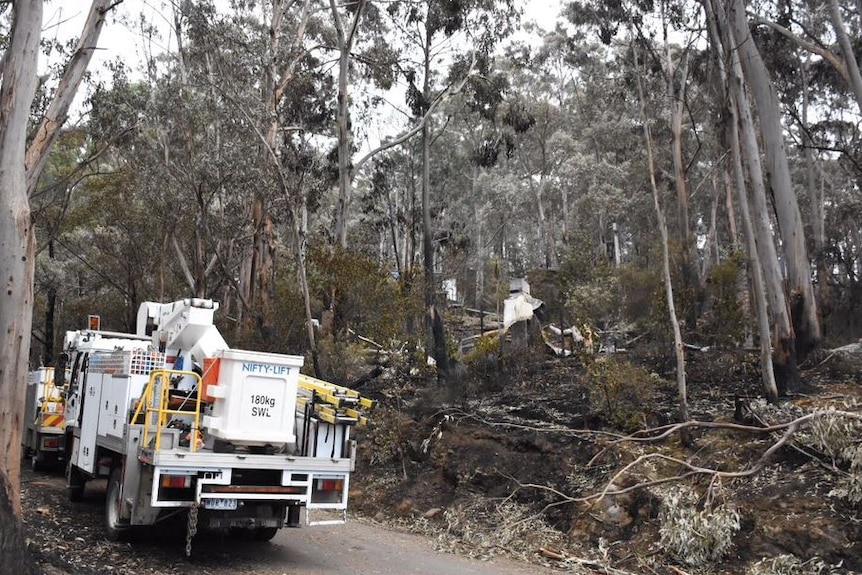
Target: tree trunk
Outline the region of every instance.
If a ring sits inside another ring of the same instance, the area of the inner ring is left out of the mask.
[[[484,322],[481,313],[483,308],[484,290],[484,272],[485,252],[483,232],[483,223],[480,193],[477,184],[479,173],[479,168],[473,165],[471,173],[471,196],[476,200],[473,204],[476,237],[475,240],[475,289],[474,296],[475,300],[474,304],[480,311],[480,325]]]
[[[46,306],[44,328],[44,339],[42,359],[43,366],[53,366],[54,362],[54,351],[55,339],[54,335],[55,327],[55,318],[56,310],[57,292],[56,287],[52,286],[48,288],[46,298]]]
[[[265,339],[270,335],[274,290],[273,282],[275,247],[275,232],[265,193],[261,191],[254,196],[251,210],[252,230],[253,235],[250,274],[246,279],[247,301],[251,307],[250,314],[259,335]],[[279,157],[279,133],[281,126],[278,117],[277,110],[287,86],[293,78],[299,58],[292,59],[280,74],[277,68],[280,62],[281,39],[283,35],[282,26],[286,12],[294,3],[276,0],[272,3],[272,14],[267,37],[266,62],[263,72],[262,95],[264,114],[260,121],[260,132],[264,134],[261,150],[262,155]],[[310,0],[304,0],[299,18],[299,22],[292,41],[291,50],[297,50],[303,41],[310,13]],[[282,168],[276,161],[272,168],[277,171]]]
[[[696,260],[689,219],[689,203],[686,170],[683,154],[683,122],[685,111],[686,85],[688,68],[687,51],[681,54],[682,61],[678,67],[674,65],[666,28],[664,38],[667,85],[672,139],[671,148],[673,164],[673,174],[676,193],[677,217],[677,235],[680,247],[684,310],[686,325],[691,329],[696,325],[699,312],[698,305],[700,289],[700,283],[695,264]],[[676,85],[678,77],[678,90]]]
[[[640,64],[635,53],[635,61],[638,93],[640,104],[640,108],[647,159],[647,168],[662,245],[662,253],[663,275],[668,312],[674,336],[674,345],[676,361],[679,404],[679,420],[684,422],[689,420],[689,412],[687,400],[687,387],[685,367],[685,356],[684,345],[674,303],[674,296],[670,268],[669,241],[665,215],[660,200],[660,196],[656,181],[651,138],[645,106],[641,79]],[[681,434],[682,443],[687,445],[689,441],[688,435],[684,430]]]
[[[320,378],[324,375],[321,370],[319,359],[319,351],[316,345],[316,339],[311,308],[311,300],[306,267],[307,257],[307,209],[304,195],[301,207],[301,213],[298,219],[295,211],[293,213],[297,260],[297,270],[300,287],[303,298],[304,309],[306,318],[306,331],[315,377]]]
[[[749,101],[743,85],[743,72],[737,48],[739,41],[725,13],[725,18],[716,20],[723,31],[724,44],[730,64],[727,74],[730,93],[737,116],[742,153],[748,172],[748,178],[752,191],[754,233],[756,237],[757,257],[763,272],[767,295],[774,327],[772,364],[778,391],[782,395],[799,387],[795,338],[789,307],[784,290],[784,284],[779,260],[773,237],[772,224],[769,214],[758,145]],[[769,342],[761,340],[761,345],[766,346]]]
[[[830,19],[846,66],[849,83],[857,101],[860,111],[862,111],[862,77],[851,41],[844,25],[837,0],[828,0]]]
[[[685,98],[685,83],[687,76],[687,68],[684,64],[680,72],[679,91],[676,90],[674,81],[676,73],[670,53],[670,45],[666,39],[665,45],[667,82],[672,140],[671,148],[672,154],[674,183],[676,192],[678,232],[681,244],[687,249],[690,242],[689,205],[683,156],[682,127],[685,110],[684,102]]]
[[[810,263],[805,243],[804,228],[790,174],[786,152],[778,100],[768,72],[750,33],[743,0],[731,0],[730,20],[737,42],[735,46],[747,81],[756,100],[764,152],[765,166],[774,202],[774,206],[786,258],[788,293],[795,337],[795,354],[801,360],[819,343],[821,336],[817,306],[813,291]]]
[[[828,277],[830,273],[825,255],[826,244],[824,200],[822,190],[817,183],[815,159],[813,150],[815,146],[808,128],[809,122],[810,74],[810,58],[806,58],[805,62],[800,62],[802,81],[802,101],[801,122],[803,126],[802,134],[804,139],[803,148],[805,162],[806,182],[810,206],[809,210],[809,224],[811,228],[814,253],[814,262],[817,280],[815,291],[820,305],[821,313],[828,313],[828,309],[831,305],[831,301]]]
[[[730,236],[731,245],[737,245],[739,241],[739,237],[735,212],[733,196],[733,186],[729,170],[727,168],[725,162],[725,167],[723,168],[722,179],[725,191],[725,206],[727,213],[728,225]]]
[[[20,486],[21,432],[27,379],[31,328],[32,324],[35,236],[32,228],[28,195],[28,174],[25,170],[25,150],[30,107],[35,94],[37,62],[43,9],[42,0],[31,0],[13,5],[11,38],[4,54],[5,62],[0,90],[0,249],[0,273],[3,288],[0,292],[0,555],[3,573],[29,573],[31,562],[27,561],[21,513]]]
[[[537,206],[538,228],[537,227],[538,242],[541,252],[542,265],[546,269],[554,269],[558,268],[558,261],[552,224],[547,215],[544,203],[545,192],[547,185],[548,178],[546,174],[542,173],[538,185],[535,185],[534,193],[536,198]],[[531,179],[530,187],[534,187]]]
[[[339,56],[338,89],[336,111],[336,121],[339,181],[338,197],[335,218],[335,226],[336,242],[343,248],[347,248],[347,220],[352,193],[353,177],[351,162],[352,154],[353,137],[349,114],[349,104],[348,81],[350,57],[359,21],[363,12],[364,0],[360,0],[356,7],[350,28],[346,31],[335,0],[330,0],[330,9],[337,33]]]
[[[729,50],[723,50],[714,11],[709,0],[704,1],[710,37],[715,47],[716,55],[731,118],[731,125],[725,131],[725,137],[728,141],[735,186],[738,193],[738,198],[747,248],[748,268],[754,293],[754,307],[757,313],[757,322],[761,345],[760,362],[762,383],[767,400],[771,403],[777,403],[778,395],[771,354],[771,336],[767,300],[761,264],[756,243],[756,236],[752,222],[746,189],[740,142],[740,117],[732,83],[739,84],[740,77],[732,80],[724,64],[727,58]],[[729,174],[726,174],[727,187],[730,187]]]
[[[53,280],[47,289],[46,298],[46,305],[44,323],[44,338],[42,356],[42,366],[54,366],[55,325],[57,294],[57,290]],[[53,261],[55,259],[54,242],[52,238],[48,243],[48,258]]]
[[[434,270],[434,237],[431,216],[430,193],[430,118],[426,117],[421,130],[422,162],[422,185],[423,247],[425,281],[424,298],[427,312],[426,323],[426,342],[430,338],[430,344],[436,364],[439,382],[444,382],[448,375],[449,369],[448,352],[442,318],[435,304],[436,284]],[[430,33],[426,37],[424,68],[424,80],[423,93],[425,102],[431,102],[431,54]]]
[[[700,277],[707,278],[713,266],[717,264],[720,260],[720,252],[717,235],[717,214],[719,199],[719,188],[716,184],[715,179],[715,175],[712,176],[713,190],[713,196],[710,205],[710,215],[708,232],[705,238],[703,251],[702,266],[700,273]]]
[[[93,0],[83,29],[74,53],[65,68],[60,82],[45,115],[36,129],[26,152],[27,182],[28,193],[32,194],[48,158],[48,152],[67,119],[69,109],[74,99],[96,47],[108,11],[117,4],[116,0]]]
[[[757,322],[760,338],[760,357],[761,377],[765,395],[768,401],[774,404],[778,403],[778,393],[773,366],[771,352],[771,342],[767,300],[764,285],[763,274],[760,260],[758,256],[754,230],[749,209],[739,143],[738,121],[735,104],[731,102],[733,123],[729,130],[730,141],[736,186],[747,246],[748,262],[748,268],[754,293],[755,308],[757,313]]]

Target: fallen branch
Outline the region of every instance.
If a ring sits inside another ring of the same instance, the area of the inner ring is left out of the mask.
[[[605,564],[599,561],[570,556],[558,551],[545,547],[541,547],[537,551],[541,556],[551,559],[563,562],[569,564],[573,564],[586,567],[612,575],[634,575],[633,573],[615,568]]]
[[[801,423],[811,418],[814,414],[809,415],[799,418],[783,426],[786,430],[782,437],[765,451],[754,465],[741,471],[728,472],[705,467],[698,466],[677,458],[661,454],[654,453],[641,456],[626,465],[607,482],[605,487],[600,493],[589,496],[583,499],[591,505],[609,495],[619,495],[649,487],[677,481],[697,475],[709,475],[713,478],[736,478],[747,477],[760,472],[765,466],[771,456],[791,439]],[[684,473],[671,477],[666,477],[638,483],[625,488],[611,489],[617,479],[634,467],[643,462],[658,459],[676,464],[688,470]]]
[[[574,503],[588,503],[587,511],[606,496],[616,496],[659,485],[681,481],[694,476],[707,475],[714,481],[726,478],[734,479],[752,476],[762,471],[774,454],[784,446],[792,444],[791,440],[801,425],[821,414],[810,413],[785,423],[756,427],[737,424],[692,421],[665,426],[650,431],[661,431],[658,435],[647,437],[639,437],[635,434],[614,441],[613,445],[629,441],[635,442],[658,441],[682,429],[696,427],[725,429],[746,431],[754,433],[771,433],[783,430],[782,436],[768,448],[752,466],[738,471],[725,471],[696,465],[678,458],[658,453],[649,453],[638,457],[624,466],[611,477],[600,492],[582,497],[571,497],[549,486],[530,483],[523,483],[511,476],[504,476],[516,483],[517,489],[508,497],[510,498],[521,489],[530,488],[551,492],[561,500],[546,505],[536,514],[518,521],[514,525],[539,517],[552,508],[562,505]],[[685,470],[675,475],[641,482],[622,488],[616,487],[618,479],[641,464],[655,460],[670,463]],[[841,411],[835,413],[853,419],[862,420],[862,414]],[[588,463],[587,467],[592,466],[600,455],[608,450],[607,446]]]
[[[470,419],[487,426],[517,429],[541,433],[558,433],[570,435],[587,437],[606,436],[621,439],[625,437],[621,434],[598,430],[579,430],[566,427],[540,427],[508,422],[491,421],[474,414],[466,412],[459,408],[450,408],[437,413],[449,413],[453,418],[457,417],[460,419]]]
[[[682,430],[691,428],[722,429],[752,433],[765,434],[783,430],[792,425],[797,425],[814,417],[817,414],[811,413],[789,422],[763,427],[732,423],[708,422],[692,420],[639,431],[625,437],[621,437],[607,445],[587,463],[587,467],[591,466],[611,448],[620,443],[628,442],[641,443],[660,441]],[[852,418],[862,419],[862,415],[848,412],[841,412]],[[642,436],[648,433],[658,433],[655,435]]]

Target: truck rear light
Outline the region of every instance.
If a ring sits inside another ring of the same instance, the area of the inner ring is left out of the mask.
[[[161,476],[161,487],[173,489],[185,489],[191,487],[191,476],[187,475],[168,475],[166,474]]]
[[[60,437],[44,437],[42,443],[43,449],[58,449],[60,446]]]
[[[316,490],[324,492],[341,491],[343,488],[343,479],[317,479],[317,483]]]

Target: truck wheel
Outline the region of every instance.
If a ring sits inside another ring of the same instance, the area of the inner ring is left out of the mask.
[[[116,469],[112,471],[108,484],[105,507],[105,526],[106,536],[109,541],[119,541],[123,539],[128,535],[129,529],[128,521],[123,519],[121,515],[122,494],[121,473],[120,469]]]
[[[69,500],[72,502],[79,502],[83,500],[84,491],[86,482],[80,472],[70,462],[67,469]]]
[[[259,527],[254,532],[254,540],[264,542],[269,541],[277,534],[278,528],[276,527]]]
[[[36,454],[32,455],[31,460],[31,469],[35,472],[39,472],[45,470],[45,466],[41,460],[37,452]]]

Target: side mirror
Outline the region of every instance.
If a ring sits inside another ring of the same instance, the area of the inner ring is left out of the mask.
[[[54,385],[57,387],[62,387],[65,382],[65,371],[70,358],[68,353],[64,352],[59,356],[54,369]]]

